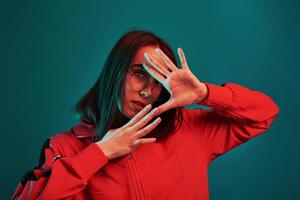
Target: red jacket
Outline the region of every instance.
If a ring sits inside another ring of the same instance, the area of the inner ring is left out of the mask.
[[[233,148],[266,131],[278,114],[279,109],[272,99],[259,91],[251,90],[237,84],[229,83],[222,86],[206,83],[209,93],[207,98],[200,103],[214,108],[208,111],[200,108],[191,110],[184,109],[182,126],[178,131],[163,142],[158,142],[142,145],[133,152],[131,157],[125,156],[109,161],[98,146],[89,139],[95,134],[94,127],[82,122],[66,132],[59,133],[51,138],[44,146],[43,151],[45,156],[40,165],[27,175],[18,186],[12,199],[72,199],[77,200],[81,199],[120,200],[140,200],[144,199],[151,200],[162,200],[166,199],[179,200],[185,199],[190,200],[209,200],[208,181],[208,167],[212,160]]]

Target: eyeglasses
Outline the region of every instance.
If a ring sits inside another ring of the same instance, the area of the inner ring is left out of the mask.
[[[162,86],[156,79],[154,82],[155,83],[149,83],[150,81],[150,76],[143,70],[139,68],[135,68],[137,69],[132,69],[127,72],[130,74],[129,82],[130,86],[133,90],[139,91],[143,89],[149,85],[150,84],[151,84],[151,88],[152,90],[153,96],[159,96]],[[161,98],[157,100],[162,100]]]

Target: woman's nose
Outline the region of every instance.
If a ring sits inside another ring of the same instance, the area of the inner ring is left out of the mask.
[[[143,88],[140,92],[140,95],[144,97],[148,97],[152,95],[152,86],[153,85],[149,84],[147,86]],[[145,94],[146,92],[146,96]]]

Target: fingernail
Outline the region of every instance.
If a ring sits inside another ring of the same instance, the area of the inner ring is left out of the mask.
[[[144,63],[142,63],[143,68],[144,67],[146,67],[148,66]]]
[[[153,113],[156,112],[157,112],[158,108],[154,108],[152,111]]]
[[[146,109],[150,109],[151,108],[151,104],[148,104],[146,107]]]

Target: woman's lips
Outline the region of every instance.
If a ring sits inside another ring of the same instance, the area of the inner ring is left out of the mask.
[[[140,105],[133,101],[133,105],[135,109],[140,110],[142,110],[144,107]]]
[[[135,103],[143,107],[147,106],[146,105],[146,103],[139,101],[132,101]]]

